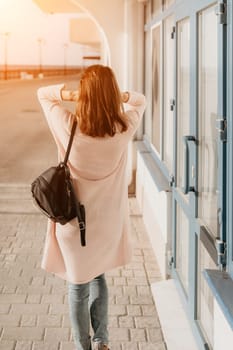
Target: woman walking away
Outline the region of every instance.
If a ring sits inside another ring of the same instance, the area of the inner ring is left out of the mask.
[[[77,350],[108,350],[108,292],[104,274],[108,270],[127,264],[131,261],[132,249],[130,235],[128,205],[127,156],[128,144],[138,127],[145,108],[145,96],[136,92],[120,92],[118,85],[113,72],[108,66],[94,65],[87,68],[82,75],[79,86],[76,91],[68,91],[63,84],[45,87],[38,89],[38,96],[50,129],[57,145],[60,160],[64,158],[73,122],[77,119],[77,124],[68,164],[70,169],[76,194],[86,211],[86,246],[81,246],[78,222],[75,218],[65,225],[56,224],[49,220],[42,265],[43,269],[53,273],[69,282],[68,297],[71,323],[73,332],[73,336]],[[63,101],[73,101],[76,105],[76,114],[71,113],[62,105]],[[91,343],[90,332],[90,320],[93,331],[93,349]],[[124,113],[123,104],[127,104],[127,111]]]

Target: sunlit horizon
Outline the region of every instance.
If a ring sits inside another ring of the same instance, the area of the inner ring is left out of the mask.
[[[20,66],[25,65],[37,65],[42,64],[46,66],[61,66],[65,63],[69,66],[79,66],[82,61],[83,50],[81,45],[69,42],[69,19],[79,16],[72,14],[45,14],[40,9],[32,0],[0,0],[0,66],[4,65],[6,60],[8,65]]]

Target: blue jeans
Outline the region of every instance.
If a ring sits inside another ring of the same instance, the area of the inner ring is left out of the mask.
[[[90,325],[90,320],[94,332],[93,341],[105,344],[108,344],[108,333],[107,329],[108,317],[108,290],[104,274],[103,274],[84,284],[69,284],[68,295],[70,317],[74,340],[77,350],[91,350]]]

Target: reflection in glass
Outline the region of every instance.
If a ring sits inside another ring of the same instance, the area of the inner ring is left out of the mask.
[[[176,0],[164,0],[164,7],[167,8],[172,5],[175,1]]]
[[[147,63],[146,65],[145,63],[145,93],[148,98],[149,99],[152,94],[152,78],[151,80],[152,73],[151,56],[149,59],[148,55],[144,57]],[[149,141],[152,142],[152,103],[149,103],[145,111],[145,133]],[[145,53],[150,52],[151,48],[151,31],[147,30],[145,34]]]
[[[211,258],[201,243],[198,250],[199,254],[198,259],[198,286],[197,290],[198,290],[198,313],[197,317],[200,322],[200,325],[208,340],[208,345],[213,344],[213,318],[214,302],[213,295],[205,279],[204,278],[202,273],[204,269],[216,269],[216,266]]]
[[[161,36],[160,32],[162,27],[158,26],[152,29],[152,142],[159,154],[160,152],[160,139],[161,117],[161,61]]]
[[[152,0],[152,12],[154,16],[155,14],[155,16],[161,13],[162,9],[163,1],[161,0]]]
[[[218,72],[217,69],[217,17],[213,6],[200,13],[199,18],[199,193],[198,206],[199,208],[198,215],[213,235],[217,236],[217,176],[218,170],[217,147],[217,134],[216,129],[217,107]]]
[[[147,2],[146,5],[145,11],[146,23],[150,21],[151,19],[151,2]]]
[[[171,36],[172,29],[174,25],[174,20],[173,16],[169,16],[164,22],[164,132],[163,130],[164,138],[164,160],[168,168],[170,173],[172,172],[173,152],[173,111],[171,111],[170,106],[171,100],[174,99],[174,41]]]
[[[177,213],[176,217],[177,221],[176,228],[176,268],[184,288],[187,294],[188,294],[188,272],[189,250],[189,223],[187,218],[182,210],[177,203]]]
[[[217,111],[218,87],[218,63],[217,58],[218,50],[217,27],[217,18],[215,14],[215,6],[211,6],[200,13],[198,17],[199,37],[199,63],[198,67],[199,75],[199,115],[198,120],[199,126],[198,130],[199,148],[199,159],[198,163],[199,169],[198,215],[204,225],[213,236],[217,236],[218,232],[217,225],[217,186],[218,158],[216,125]],[[200,242],[198,261],[198,307],[197,314],[200,326],[207,339],[210,346],[213,345],[213,296],[202,274],[204,269],[216,269],[216,266],[206,250]]]
[[[182,188],[184,184],[183,182],[184,166],[184,154],[183,135],[189,135],[189,127],[190,105],[190,23],[188,18],[183,20],[178,23],[178,42],[177,77],[177,131],[177,186]]]

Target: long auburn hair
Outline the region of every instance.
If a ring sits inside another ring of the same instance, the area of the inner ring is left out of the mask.
[[[118,132],[122,132],[126,131],[128,127],[126,118],[124,114],[123,103],[122,104],[121,94],[113,71],[108,66],[98,65],[93,65],[86,68],[81,77],[79,91],[79,95],[77,103],[76,112],[79,123],[79,126],[82,133],[94,137],[103,137],[107,135],[113,137]]]

